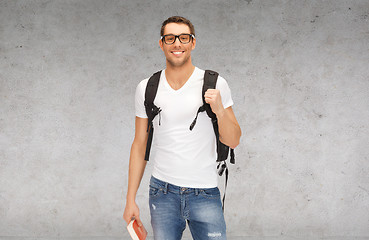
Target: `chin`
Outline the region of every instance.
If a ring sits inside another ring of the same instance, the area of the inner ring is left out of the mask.
[[[170,59],[167,59],[168,62],[171,66],[176,67],[181,67],[185,65],[189,62],[189,58],[186,59],[182,61],[174,61]]]
[[[185,65],[185,62],[178,62],[168,61],[171,66],[176,67],[181,67]]]

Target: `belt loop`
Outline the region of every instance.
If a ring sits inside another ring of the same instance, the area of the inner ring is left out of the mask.
[[[165,183],[164,192],[164,194],[167,194],[168,190],[168,183]]]
[[[197,188],[195,188],[195,194],[197,197],[199,193],[199,189]]]

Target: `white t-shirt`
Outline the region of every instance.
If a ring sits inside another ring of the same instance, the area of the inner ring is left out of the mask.
[[[180,89],[175,90],[169,85],[165,76],[165,70],[162,71],[154,104],[162,109],[161,113],[153,119],[154,129],[152,148],[155,148],[155,155],[151,150],[150,161],[154,162],[153,172],[152,175],[161,180],[178,186],[194,188],[209,188],[217,186],[216,158],[217,158],[216,147],[216,140],[215,135],[211,121],[206,112],[200,112],[196,124],[192,131],[189,128],[196,115],[198,108],[203,104],[202,99],[202,89],[205,71],[195,67],[194,72],[185,84]],[[147,118],[146,112],[144,107],[145,91],[148,79],[145,79],[140,82],[136,89],[135,102],[136,117]],[[230,89],[225,79],[219,76],[217,82],[216,88],[220,90],[223,106],[227,108],[233,105]]]

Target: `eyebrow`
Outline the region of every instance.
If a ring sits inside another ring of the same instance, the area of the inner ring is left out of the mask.
[[[162,36],[169,35],[173,35],[178,36],[182,34],[185,34],[194,35],[190,33],[181,33],[177,35],[178,34],[168,33],[170,34],[165,34]]]

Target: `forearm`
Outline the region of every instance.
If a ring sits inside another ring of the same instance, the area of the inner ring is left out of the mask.
[[[129,166],[128,190],[127,193],[127,202],[134,202],[136,197],[136,194],[138,190],[141,180],[143,176],[146,165],[147,162],[144,159],[145,149],[142,145],[135,142],[133,142],[131,149],[130,159]]]
[[[238,146],[240,140],[241,134],[241,130],[239,125],[234,115],[233,111],[231,107],[229,107],[223,111],[219,111],[219,113],[217,113],[218,126],[219,130],[219,137],[221,142],[230,147],[234,149],[234,148]]]

